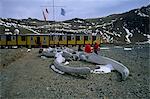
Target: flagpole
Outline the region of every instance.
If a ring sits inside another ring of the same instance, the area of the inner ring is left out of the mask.
[[[53,1],[53,21],[55,21],[55,11],[54,4],[54,0]]]
[[[42,12],[43,17],[44,19],[45,25],[47,25],[46,18],[44,11],[45,10],[41,10]],[[45,28],[44,32],[46,33],[45,29],[46,30],[45,26],[44,25],[44,30]],[[42,30],[41,32],[43,32]]]
[[[54,4],[54,0],[53,1],[53,18],[54,24],[53,29],[54,27],[54,33],[55,31],[55,9]]]

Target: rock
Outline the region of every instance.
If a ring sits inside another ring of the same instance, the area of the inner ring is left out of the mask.
[[[51,89],[49,88],[51,87],[46,87],[47,90]]]
[[[132,77],[132,74],[130,74],[128,75]]]
[[[43,56],[40,57],[43,59],[47,59],[47,57]]]
[[[16,94],[17,96],[21,95],[21,92],[17,92]]]
[[[92,88],[89,89],[92,91],[94,91],[94,89]]]
[[[40,77],[40,79],[43,79],[43,77]]]
[[[27,52],[30,52],[31,50],[32,49],[28,49]]]

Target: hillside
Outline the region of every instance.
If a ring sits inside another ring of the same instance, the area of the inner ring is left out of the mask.
[[[112,36],[114,39],[118,41],[125,41],[125,40],[129,42],[139,42],[148,40],[149,32],[149,25],[150,9],[150,5],[146,6],[148,7],[143,7],[139,9],[135,9],[125,13],[120,14],[116,14],[101,18],[91,19],[87,19],[87,20],[96,24],[96,28],[104,33],[107,31],[110,33],[112,33]],[[129,39],[130,37],[130,41],[128,41],[128,37],[127,34],[130,34]],[[105,34],[108,34],[110,36],[108,33]]]
[[[12,18],[6,19],[0,19],[0,30],[1,34],[4,33],[7,28],[13,33],[16,28],[20,30],[20,33],[50,33],[54,32],[59,33],[65,32],[66,33],[99,33],[102,35],[103,39],[107,40],[107,42],[118,43],[132,43],[141,42],[150,41],[149,27],[150,9],[150,5],[148,5],[148,6],[137,9],[134,9],[130,11],[120,14],[113,14],[105,17],[88,19],[83,19],[75,18],[73,19],[60,22],[46,21],[48,22],[46,22],[42,20],[34,19],[30,18],[26,19],[18,19],[20,20],[14,19],[10,19]]]

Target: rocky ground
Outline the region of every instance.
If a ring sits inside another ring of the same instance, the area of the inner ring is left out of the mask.
[[[150,78],[149,73],[150,70],[149,65],[150,58],[149,57],[149,45],[124,45],[127,47],[132,47],[132,51],[125,51],[122,46],[114,46],[107,45],[111,49],[101,49],[99,55],[106,56],[112,58],[122,63],[129,68],[130,74],[128,78],[124,81],[120,81],[120,74],[117,72],[113,72],[106,74],[91,74],[84,77],[67,75],[62,75],[55,72],[48,66],[53,62],[54,58],[42,59],[38,56],[38,49],[34,49],[27,53],[26,50],[28,49],[1,49],[0,53],[1,57],[1,67],[0,72],[1,70],[0,81],[0,97],[3,99],[17,99],[15,98],[24,99],[35,99],[39,98],[43,99],[61,99],[59,98],[68,99],[73,98],[77,99],[81,98],[92,99],[143,99],[149,99],[150,97],[149,82]],[[87,63],[83,62],[72,62],[71,64],[83,66],[83,65],[87,65],[91,66],[92,64]]]

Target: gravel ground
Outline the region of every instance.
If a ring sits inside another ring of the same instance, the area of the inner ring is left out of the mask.
[[[19,48],[17,49],[0,49],[0,61],[1,65],[0,66],[0,70],[3,68],[7,68],[7,66],[11,63],[15,61],[19,58],[20,58],[26,54],[24,52],[28,49],[24,48],[21,48],[23,49]]]
[[[40,99],[38,98],[45,99],[68,99],[73,98],[78,99],[82,98],[91,99],[150,99],[149,81],[150,79],[149,70],[150,72],[149,63],[149,45],[132,45],[133,50],[129,51],[124,51],[122,47],[115,48],[111,44],[110,49],[102,49],[99,54],[112,58],[122,63],[129,68],[130,74],[128,78],[124,81],[120,81],[120,74],[117,72],[113,72],[106,74],[91,74],[83,77],[81,76],[61,75],[56,73],[48,67],[53,62],[54,58],[42,59],[38,57],[38,49],[31,50],[28,54],[25,49],[4,49],[6,50],[1,49],[1,54],[2,64],[7,64],[6,66],[2,66],[0,78],[0,97],[3,99]],[[73,62],[70,64],[82,66],[85,65],[93,66],[92,64],[83,62]],[[14,57],[13,61],[7,62],[9,56]],[[14,50],[20,54],[15,54]],[[131,45],[126,46],[131,48]],[[17,55],[17,59],[16,56]]]

